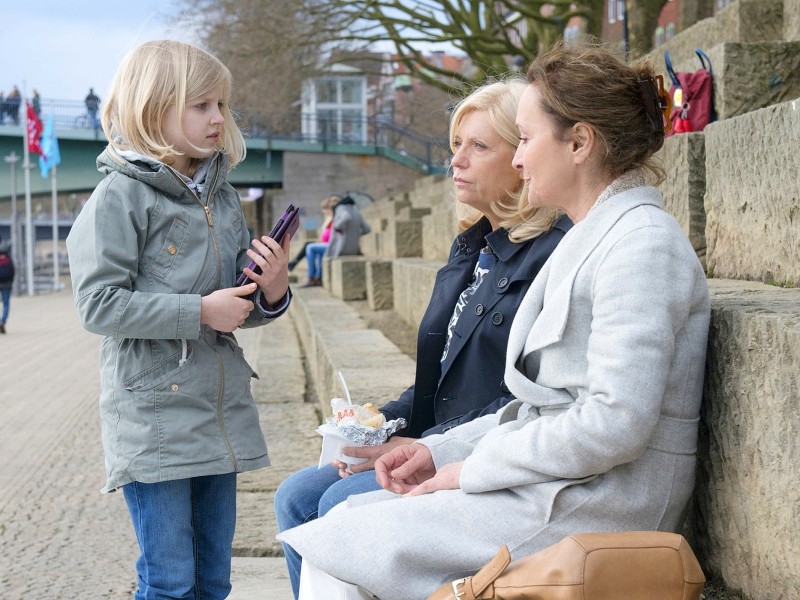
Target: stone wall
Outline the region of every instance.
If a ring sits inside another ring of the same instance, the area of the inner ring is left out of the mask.
[[[662,150],[658,153],[657,158],[665,169],[666,178],[661,187],[664,197],[664,209],[674,216],[689,239],[702,264],[705,265],[706,253],[704,196],[706,184],[705,155],[705,138],[703,133],[691,133],[683,135],[675,135],[666,139]]]
[[[796,41],[800,40],[800,3],[795,0],[784,0],[783,14],[784,20],[783,39],[790,41]]]
[[[800,457],[798,403],[800,396],[800,289],[783,289],[758,283],[713,279],[709,281],[712,296],[712,313],[699,449],[692,538],[694,547],[706,572],[720,574],[729,587],[742,590],[752,599],[800,598],[800,531],[797,520],[800,509]]]
[[[800,104],[798,100],[763,109],[734,118],[709,125],[705,131],[706,167],[707,171],[705,205],[706,218],[707,270],[715,277],[742,279],[797,286],[800,282],[800,185],[796,176],[800,171]]]

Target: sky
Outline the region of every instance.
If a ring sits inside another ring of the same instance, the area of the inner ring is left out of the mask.
[[[0,90],[6,95],[15,84],[30,97],[35,87],[44,99],[83,100],[90,87],[103,99],[120,61],[130,49],[145,41],[162,38],[172,38],[191,42],[197,40],[190,22],[173,26],[180,2],[173,0],[3,0],[1,13],[3,22],[2,47],[0,54]]]

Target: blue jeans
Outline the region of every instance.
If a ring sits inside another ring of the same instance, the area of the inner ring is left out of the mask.
[[[322,260],[328,245],[327,243],[319,242],[315,243],[311,243],[306,246],[306,256],[308,268],[308,278],[322,279]]]
[[[5,324],[8,318],[10,306],[10,301],[12,289],[10,288],[4,288],[0,290],[0,294],[2,297],[3,307],[2,314],[2,318],[0,318],[0,324]]]
[[[230,578],[232,547],[236,517],[236,473],[232,473],[147,484],[135,482],[122,486],[141,552],[137,562],[138,587],[134,600],[156,600],[177,599],[210,600],[227,598],[231,590]]]
[[[329,510],[352,495],[373,491],[381,489],[375,478],[375,471],[371,470],[342,479],[334,467],[327,465],[320,470],[315,466],[304,469],[293,474],[283,481],[277,490],[274,498],[275,512],[278,529],[282,532],[325,515]],[[283,544],[288,569],[295,598],[298,598],[301,564],[301,556],[289,546]]]

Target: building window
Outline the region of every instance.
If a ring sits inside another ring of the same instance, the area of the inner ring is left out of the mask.
[[[616,10],[617,0],[607,0],[608,8],[608,23],[615,23],[616,19]]]
[[[626,8],[625,7],[625,0],[617,0],[617,18],[622,21],[625,17]]]
[[[344,143],[365,143],[367,138],[366,116],[367,112],[366,76],[337,76],[333,75],[317,78],[304,84],[302,107],[302,134],[308,141],[322,141]]]
[[[574,45],[579,39],[581,31],[580,26],[576,24],[574,24],[565,28],[564,33],[564,42],[566,46]]]
[[[675,24],[673,23],[668,23],[666,27],[665,34],[665,38],[667,41],[672,39],[675,35],[676,31],[675,30]]]
[[[655,38],[654,43],[655,47],[659,47],[664,43],[665,39],[665,32],[664,27],[660,26],[655,30]]]

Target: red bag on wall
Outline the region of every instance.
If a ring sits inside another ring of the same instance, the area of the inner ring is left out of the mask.
[[[669,92],[673,102],[671,118],[673,126],[671,131],[665,135],[688,132],[702,131],[708,123],[714,121],[716,117],[713,106],[713,71],[709,57],[701,49],[695,49],[695,53],[700,60],[701,68],[694,72],[674,72],[668,50],[664,54],[667,71],[671,80],[672,84]]]

